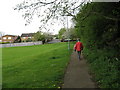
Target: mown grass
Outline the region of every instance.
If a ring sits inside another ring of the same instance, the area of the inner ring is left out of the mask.
[[[39,45],[31,46],[17,47],[3,48],[2,52],[3,56],[3,61],[2,59],[3,65],[3,79],[2,84],[3,82],[3,88],[58,88],[63,81],[62,79],[63,79],[65,69],[69,61],[70,57],[70,53],[68,52],[67,43],[58,43],[56,44],[51,44]],[[71,44],[71,49],[73,46],[73,44]]]
[[[2,48],[0,48],[0,88],[1,90],[2,80]]]

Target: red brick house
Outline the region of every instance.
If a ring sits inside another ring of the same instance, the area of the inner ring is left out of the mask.
[[[14,35],[5,35],[1,37],[2,42],[8,42],[12,43],[16,40],[18,36]]]

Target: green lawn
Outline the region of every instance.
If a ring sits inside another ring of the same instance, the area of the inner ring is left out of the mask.
[[[50,44],[40,45],[31,46],[17,47],[3,48],[2,50],[3,58],[2,56],[3,80],[3,88],[58,88],[61,83],[62,83],[65,69],[68,63],[70,57],[70,53],[68,52],[67,43],[58,43],[54,44]],[[73,46],[73,44],[72,43],[71,46],[71,50]]]
[[[0,88],[1,90],[2,80],[2,48],[0,48]]]

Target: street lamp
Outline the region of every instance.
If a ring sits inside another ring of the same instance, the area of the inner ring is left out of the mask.
[[[67,17],[67,32],[68,36],[67,34],[68,42],[68,50],[70,50],[70,39],[68,26],[68,15]]]

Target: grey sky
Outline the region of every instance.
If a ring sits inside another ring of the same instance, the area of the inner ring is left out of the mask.
[[[0,31],[5,33],[6,34],[17,35],[21,35],[21,33],[31,33],[36,32],[40,29],[37,27],[39,27],[41,23],[40,22],[38,18],[36,17],[38,16],[34,16],[34,18],[31,24],[27,26],[25,26],[25,21],[22,17],[22,13],[14,10],[13,7],[15,7],[16,4],[18,4],[24,0],[1,0],[0,3],[0,12],[1,10],[0,19]],[[52,25],[50,26],[49,24],[47,27],[48,29],[51,28],[50,32],[54,33],[54,34],[58,33],[59,29],[63,27],[63,25],[60,25],[62,24],[56,22],[56,24],[52,26]],[[47,30],[41,30],[44,32]]]

